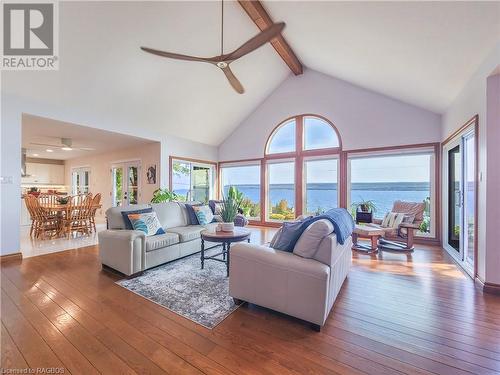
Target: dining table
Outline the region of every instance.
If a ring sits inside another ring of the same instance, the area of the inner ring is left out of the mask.
[[[63,224],[64,218],[67,211],[70,205],[68,204],[56,204],[54,205],[41,205],[43,210],[50,214],[54,214],[56,219],[58,228],[57,232],[57,236],[61,236],[66,234],[66,229]],[[102,206],[101,204],[91,205],[93,211],[101,208]],[[83,205],[72,206],[71,205],[72,209],[78,210],[79,207],[87,207],[87,205]]]

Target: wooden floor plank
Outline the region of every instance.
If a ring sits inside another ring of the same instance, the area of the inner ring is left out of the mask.
[[[3,323],[1,323],[1,331],[0,354],[1,358],[0,363],[0,367],[3,369],[27,369],[28,366],[24,358],[12,339],[10,335],[5,327]]]
[[[67,367],[66,373],[78,373],[77,365],[87,369],[81,373],[144,373],[239,374],[376,374],[387,375],[410,374],[428,375],[433,374],[500,374],[500,297],[483,294],[440,248],[420,246],[413,254],[398,254],[386,252],[373,256],[353,252],[353,267],[322,333],[311,332],[307,323],[254,305],[243,305],[212,331],[202,327],[115,284],[119,276],[101,270],[96,246],[0,264],[2,287],[2,368],[45,367]],[[251,228],[253,242],[268,241],[276,229]]]
[[[1,294],[1,319],[10,336],[26,361],[29,368],[42,368],[46,369],[53,368],[64,369],[66,374],[71,372],[67,369],[39,334],[23,316],[21,312],[2,289]]]

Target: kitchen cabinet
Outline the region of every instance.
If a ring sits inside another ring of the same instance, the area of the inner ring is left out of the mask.
[[[22,183],[43,184],[64,185],[64,165],[56,164],[29,163],[26,163],[26,171],[27,177],[22,177]]]

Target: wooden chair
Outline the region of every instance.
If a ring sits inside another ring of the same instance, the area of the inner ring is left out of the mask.
[[[31,222],[30,231],[30,237],[33,237],[34,227],[35,229],[36,223],[36,215],[33,201],[37,198],[29,194],[28,194],[24,196],[24,200],[25,204],[30,215]]]
[[[101,199],[101,195],[102,194],[98,193],[93,197],[92,202],[92,210],[90,220],[93,230],[96,231],[95,218],[96,213]]]
[[[398,213],[402,213],[408,215],[409,217],[413,217],[413,221],[401,223],[398,228],[386,231],[384,236],[379,241],[379,249],[385,250],[402,251],[414,251],[414,246],[413,242],[415,233],[419,228],[424,219],[425,203],[398,201],[400,200],[394,202],[393,207],[391,212]],[[374,219],[373,223],[380,225],[382,224],[382,220]]]
[[[64,231],[68,238],[70,238],[73,232],[88,234],[91,229],[91,224],[90,219],[92,211],[92,201],[91,196],[87,194],[72,196],[66,209],[63,221],[63,225]]]
[[[49,211],[42,206],[39,201],[36,197],[28,197],[28,203],[33,213],[34,217],[32,224],[34,233],[36,238],[45,237],[48,233],[52,237],[58,234],[60,228],[60,224],[58,218]]]

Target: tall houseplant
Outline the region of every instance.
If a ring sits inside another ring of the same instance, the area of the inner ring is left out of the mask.
[[[242,198],[237,196],[237,194],[231,193],[235,191],[230,189],[233,187],[230,187],[227,197],[223,194],[222,198],[222,202],[220,214],[223,221],[222,228],[223,231],[230,231],[234,230],[234,220],[237,214],[241,204]]]

